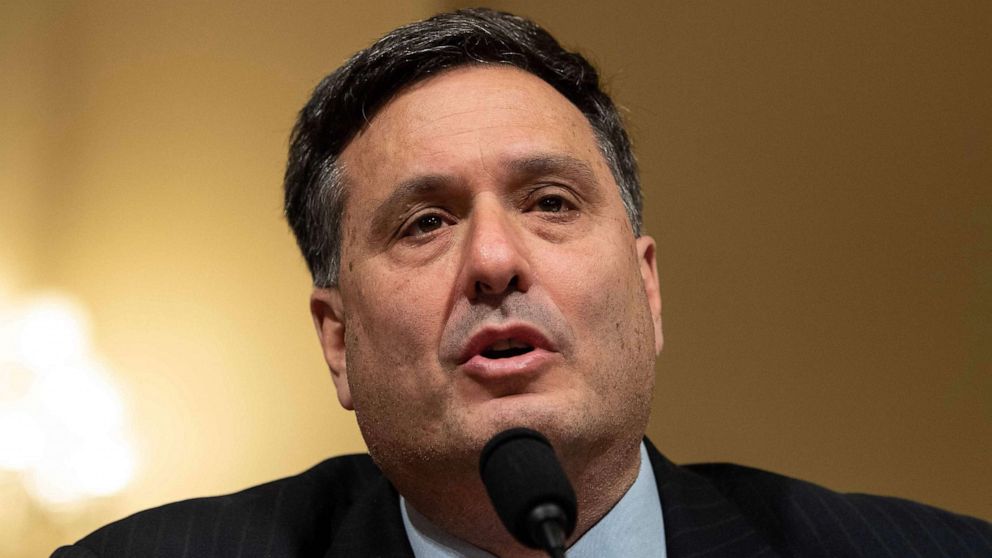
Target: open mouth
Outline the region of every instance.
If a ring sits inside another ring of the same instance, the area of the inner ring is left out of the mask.
[[[490,359],[501,359],[510,358],[528,353],[535,349],[532,345],[511,338],[497,341],[488,346],[480,352],[480,356]]]

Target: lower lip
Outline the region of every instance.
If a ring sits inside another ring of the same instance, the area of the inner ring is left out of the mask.
[[[508,358],[492,359],[478,355],[474,356],[461,366],[467,375],[480,380],[497,380],[505,378],[528,375],[537,373],[544,369],[553,359],[556,354],[540,348],[536,348],[528,353]]]

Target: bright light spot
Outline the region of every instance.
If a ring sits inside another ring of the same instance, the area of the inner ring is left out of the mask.
[[[129,446],[123,440],[106,439],[98,441],[91,440],[84,444],[76,444],[62,448],[28,473],[26,487],[29,493],[37,500],[46,505],[57,507],[90,497],[107,496],[122,490],[133,477],[135,459]]]
[[[53,461],[45,461],[35,468],[28,472],[26,479],[26,487],[28,491],[37,501],[46,506],[58,507],[78,501],[83,495],[77,484],[77,478],[66,464]]]
[[[0,359],[0,408],[6,408],[18,404],[31,390],[37,379],[37,373],[13,359]]]
[[[0,451],[0,469],[23,471],[39,461],[44,451],[44,433],[34,416],[21,406],[6,405],[0,408],[0,439],[4,447]]]
[[[134,474],[135,458],[124,434],[124,406],[111,375],[90,346],[88,318],[79,305],[63,297],[48,296],[13,312],[0,313],[0,468],[19,472],[29,494],[45,506],[62,508],[75,505],[88,498],[110,495],[123,489]]]
[[[77,457],[76,465],[79,478],[80,488],[87,494],[94,496],[106,496],[117,492],[123,488],[132,478],[134,466],[134,457],[129,447],[121,440],[104,440],[103,444],[91,448]]]
[[[46,374],[39,379],[31,396],[44,413],[56,420],[66,428],[82,436],[96,434],[106,437],[120,428],[123,416],[123,405],[115,387],[110,382],[110,378],[98,364],[92,361],[54,367]]]
[[[19,357],[24,363],[40,371],[44,371],[53,366],[85,357],[89,347],[89,324],[85,312],[75,303],[63,297],[49,296],[39,300],[30,306],[21,321],[20,334],[17,342]]]

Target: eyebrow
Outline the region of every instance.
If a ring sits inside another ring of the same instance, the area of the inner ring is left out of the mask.
[[[454,175],[438,174],[426,174],[412,177],[401,181],[397,186],[373,211],[370,230],[372,238],[388,235],[392,228],[392,224],[403,214],[406,208],[418,201],[426,199],[436,199],[452,195],[452,191],[459,180]],[[583,160],[569,155],[553,153],[543,153],[503,161],[500,165],[508,175],[508,181],[512,183],[523,182],[544,176],[556,175],[569,180],[575,181],[588,196],[595,197],[596,189],[592,187],[597,181],[596,175],[590,164]]]
[[[586,161],[569,155],[559,154],[539,154],[511,160],[504,165],[510,172],[515,180],[523,180],[542,176],[555,175],[579,182],[583,185],[594,184],[597,180],[594,170]]]

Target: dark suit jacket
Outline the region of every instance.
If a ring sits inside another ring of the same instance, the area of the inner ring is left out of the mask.
[[[992,525],[978,519],[961,516],[905,500],[856,494],[840,494],[805,482],[746,467],[724,464],[676,467],[646,441],[662,504],[669,558],[769,557],[992,557]],[[51,558],[176,557],[413,557],[401,519],[397,493],[366,454],[332,458],[299,475],[254,487],[231,495],[183,501],[141,512],[102,528],[73,545],[57,549]]]

